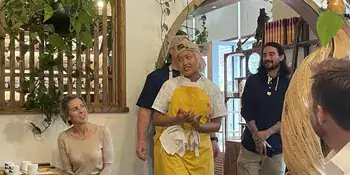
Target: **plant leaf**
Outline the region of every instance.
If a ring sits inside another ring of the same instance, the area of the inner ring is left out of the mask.
[[[111,0],[109,1],[112,8],[115,7],[115,0]]]
[[[166,8],[166,12],[169,17],[170,14],[170,9],[168,8]]]
[[[85,11],[89,16],[93,16],[95,12],[95,10],[94,3],[90,3],[87,5],[87,9],[86,7]]]
[[[34,32],[30,33],[30,38],[32,39],[36,39],[38,35],[38,33],[37,32]]]
[[[44,10],[45,14],[44,17],[44,21],[42,22],[44,22],[50,19],[53,15],[53,10],[51,6],[49,5],[48,4]]]
[[[327,10],[327,11],[322,13],[319,17],[317,21],[317,32],[320,39],[321,43],[325,48],[327,45],[332,39],[342,26],[343,26],[344,22],[343,18],[342,16],[331,11]]]
[[[20,17],[21,19],[24,23],[28,23],[28,17],[25,10],[23,10]]]
[[[88,32],[82,32],[82,34],[80,36],[80,41],[86,45],[86,46],[91,47],[92,47],[92,41],[93,39],[90,33]]]
[[[70,32],[74,32],[75,28],[74,27],[76,23],[77,19],[74,17],[70,17],[70,23],[69,30]]]
[[[91,25],[90,19],[88,15],[88,14],[83,11],[81,11],[80,13],[79,11],[78,18],[80,19],[75,22],[79,23],[78,22],[79,20],[83,23],[85,27],[86,27],[89,32],[90,28],[90,23]]]
[[[48,42],[55,47],[60,47],[66,44],[65,43],[65,42],[62,37],[57,34],[52,34],[54,35],[50,35],[48,38]]]
[[[9,7],[11,7],[13,9],[21,9],[19,8],[23,7],[23,5],[21,1],[13,1],[9,3],[8,6]]]
[[[80,74],[79,70],[76,70],[70,75],[74,78],[78,78]]]
[[[170,7],[169,2],[165,2],[165,4],[164,2],[165,6],[169,8]]]
[[[55,27],[51,24],[44,24],[44,26],[43,27],[45,32],[54,33],[55,33]]]
[[[19,21],[11,27],[11,30],[16,30],[20,29],[20,27],[24,24],[20,21]]]
[[[201,32],[197,29],[195,29],[195,34],[196,36],[200,34]]]
[[[29,49],[29,45],[26,44],[22,44],[20,48],[20,50],[22,54],[26,54]]]
[[[24,94],[29,93],[30,84],[31,84],[29,80],[25,79],[23,82],[22,89],[22,93]]]
[[[168,27],[164,22],[162,26],[166,31],[168,31]]]
[[[32,127],[32,132],[36,135],[38,135],[42,133],[40,129],[41,128],[39,128],[34,124],[31,122],[30,123]]]
[[[82,22],[80,20],[76,20],[75,22],[74,29],[76,31],[77,35],[79,35],[81,31],[82,26]]]

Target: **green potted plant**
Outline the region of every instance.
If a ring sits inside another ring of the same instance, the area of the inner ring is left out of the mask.
[[[5,24],[2,24],[5,31],[12,39],[10,42],[9,49],[15,49],[14,39],[23,44],[22,50],[24,53],[28,51],[29,46],[33,46],[35,43],[39,45],[39,53],[38,64],[30,69],[30,77],[25,79],[22,83],[21,93],[26,94],[27,98],[23,107],[29,110],[36,110],[44,114],[43,127],[39,127],[32,122],[33,129],[32,130],[34,134],[41,134],[51,125],[53,118],[59,114],[59,108],[61,93],[65,91],[63,82],[54,83],[54,71],[66,71],[63,65],[63,54],[69,59],[74,59],[73,52],[82,52],[88,47],[92,47],[93,43],[92,30],[95,20],[100,19],[96,11],[96,1],[90,0],[32,0],[28,1],[22,0],[3,0],[0,6],[0,10],[5,12]],[[20,31],[25,31],[29,36],[29,41],[20,41],[18,37]],[[76,75],[83,72],[81,67],[76,66],[72,73]],[[104,0],[104,4],[111,3],[112,8],[114,5],[114,1]],[[76,50],[71,50],[74,42]],[[45,83],[45,78],[49,78],[49,83]],[[0,40],[6,37],[0,36]]]

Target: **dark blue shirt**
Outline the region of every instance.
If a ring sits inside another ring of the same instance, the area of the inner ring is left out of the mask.
[[[166,64],[165,66],[152,72],[147,76],[145,84],[137,102],[136,106],[142,107],[148,109],[152,109],[152,106],[155,99],[164,82],[168,80],[169,78],[169,64]],[[173,72],[173,77],[176,77],[180,75],[179,71],[173,69],[172,74]]]
[[[250,76],[247,78],[244,91],[242,97],[242,106],[241,113],[247,124],[250,121],[255,120],[255,122],[259,131],[268,129],[274,125],[281,120],[285,94],[289,85],[290,81],[289,75],[284,73],[280,73],[268,83],[268,77],[266,69],[260,69],[258,73]],[[272,148],[272,155],[282,154],[282,144],[281,137],[280,133],[275,133],[266,140]],[[252,152],[256,152],[254,143],[251,132],[249,130],[247,126],[243,135],[242,142],[242,146],[246,149]]]

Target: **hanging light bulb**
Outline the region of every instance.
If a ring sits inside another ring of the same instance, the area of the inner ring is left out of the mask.
[[[338,14],[344,14],[345,12],[345,5],[344,0],[328,0],[328,8],[329,10]]]
[[[97,4],[98,7],[103,7],[104,4],[103,1],[98,1]]]

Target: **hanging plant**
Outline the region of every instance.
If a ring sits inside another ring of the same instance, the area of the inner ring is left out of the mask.
[[[24,55],[30,46],[39,45],[39,50],[38,64],[33,68],[31,68],[29,78],[24,78],[20,92],[21,93],[28,96],[23,107],[27,109],[41,112],[45,117],[42,123],[42,126],[31,123],[33,128],[32,131],[35,134],[42,134],[52,123],[53,118],[59,114],[60,98],[62,92],[67,91],[67,86],[60,82],[54,82],[55,76],[53,72],[58,71],[66,72],[62,62],[63,53],[69,59],[74,59],[73,51],[80,52],[93,45],[92,28],[95,22],[99,17],[96,11],[96,2],[92,0],[36,0],[32,1],[20,0],[3,0],[1,5],[0,10],[5,12],[5,22],[2,27],[10,37],[10,43],[9,50],[14,49],[15,44],[14,40],[16,40],[25,48]],[[18,39],[18,34],[23,31],[29,34],[29,41],[22,41]],[[78,66],[73,66],[75,67],[71,76],[76,78],[79,74],[83,73],[82,68]],[[109,4],[114,7],[114,0],[104,0],[104,4]],[[71,50],[74,42],[76,46],[75,50]],[[48,86],[45,82],[45,78],[49,79]],[[0,36],[3,40],[6,36]]]
[[[160,7],[161,15],[160,23],[161,29],[161,37],[163,42],[165,38],[164,37],[164,32],[168,32],[169,28],[167,24],[166,25],[165,20],[166,16],[170,16],[171,12],[170,8],[170,4],[171,2],[175,3],[177,1],[173,0],[156,0],[158,3]]]
[[[196,43],[199,44],[207,43],[208,41],[207,42],[208,33],[206,25],[206,21],[207,19],[205,14],[204,13],[201,17],[202,23],[201,25],[203,29],[202,32],[200,32],[197,36],[197,29],[196,32]]]

